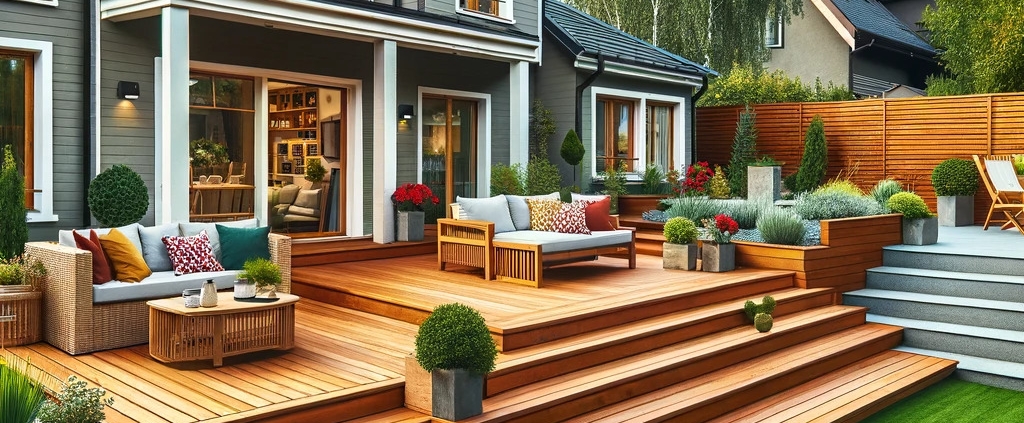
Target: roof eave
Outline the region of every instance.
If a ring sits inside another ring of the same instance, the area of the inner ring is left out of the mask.
[[[703,79],[704,73],[698,72],[689,72],[680,70],[658,69],[647,66],[639,66],[621,61],[614,57],[605,56],[605,73],[616,74],[625,76],[689,86],[696,88],[703,86]],[[577,55],[574,64],[576,69],[592,71],[597,69],[597,59],[587,54]]]

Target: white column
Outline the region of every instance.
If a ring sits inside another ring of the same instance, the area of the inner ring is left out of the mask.
[[[397,46],[394,41],[382,40],[374,43],[374,88],[373,167],[373,240],[377,243],[390,243],[395,241],[394,224],[394,211],[390,198],[396,187],[397,175]]]
[[[160,79],[160,92],[158,108],[159,131],[156,141],[156,158],[162,162],[155,167],[160,171],[156,176],[156,220],[157,224],[185,221],[189,220],[189,141],[188,137],[189,121],[188,99],[189,65],[189,11],[183,8],[166,7],[161,10],[161,37],[162,41]]]
[[[509,154],[510,164],[520,163],[525,167],[529,159],[529,63],[524,61],[510,63],[510,150]]]

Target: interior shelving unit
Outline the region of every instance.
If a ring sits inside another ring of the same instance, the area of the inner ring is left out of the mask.
[[[288,177],[299,182],[304,174],[306,161],[310,158],[320,158],[321,149],[319,134],[319,112],[318,89],[302,87],[273,90],[268,91],[269,112],[268,117],[268,132],[272,150],[269,155],[270,159],[271,178],[285,183],[290,182]]]

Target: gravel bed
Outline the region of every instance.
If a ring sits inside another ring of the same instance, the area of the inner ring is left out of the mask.
[[[820,245],[820,222],[816,220],[804,220],[803,223],[806,230],[802,246],[811,246]],[[765,242],[760,233],[757,229],[741,229],[737,234],[732,237],[733,240],[738,240],[754,242]],[[643,219],[648,221],[661,222],[667,221],[667,217],[664,212],[656,210],[653,210],[642,213]],[[698,228],[703,234],[703,228]]]

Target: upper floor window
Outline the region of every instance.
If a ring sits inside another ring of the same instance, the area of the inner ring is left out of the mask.
[[[765,29],[765,41],[766,47],[773,48],[783,48],[783,23],[780,15],[773,15],[767,19]]]
[[[508,20],[512,20],[512,2],[509,0],[458,0],[460,10],[487,15],[488,16]]]

